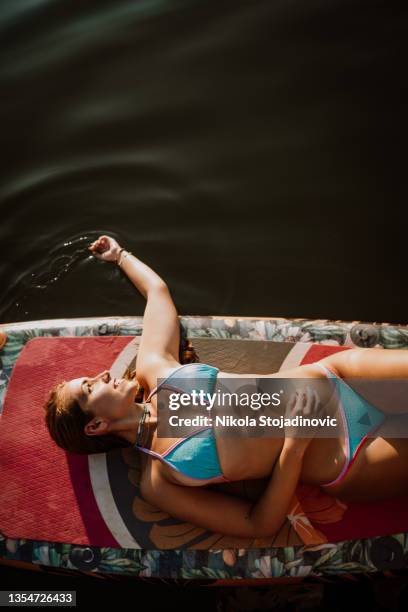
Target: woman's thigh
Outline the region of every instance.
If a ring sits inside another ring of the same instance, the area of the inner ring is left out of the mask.
[[[344,500],[367,501],[386,499],[403,495],[408,495],[408,438],[382,437],[386,430],[377,431],[378,437],[368,440],[360,451],[355,463],[350,469],[348,476],[345,480],[343,489],[337,495]]]

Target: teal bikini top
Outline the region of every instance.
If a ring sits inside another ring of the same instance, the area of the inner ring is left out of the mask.
[[[200,481],[206,481],[223,482],[227,481],[222,472],[217,453],[214,434],[211,427],[205,427],[177,441],[162,455],[149,449],[137,445],[133,447],[166,463],[175,470],[185,475]],[[162,388],[169,389],[177,392],[190,393],[195,389],[198,393],[201,389],[206,393],[213,393],[215,386],[219,369],[204,363],[192,363],[182,365],[174,371],[163,381],[151,391],[146,399],[146,403],[150,402],[153,395]],[[173,385],[167,381],[176,378],[177,386]]]

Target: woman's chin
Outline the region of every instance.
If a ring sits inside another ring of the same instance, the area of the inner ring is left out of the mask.
[[[127,380],[128,388],[133,394],[136,397],[137,394],[139,389],[139,385],[137,381],[133,380],[129,380],[128,382]]]

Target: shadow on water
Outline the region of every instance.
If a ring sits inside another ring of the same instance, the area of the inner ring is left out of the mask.
[[[307,317],[407,323],[405,268],[405,177],[402,168],[406,145],[406,109],[403,96],[407,32],[407,9],[394,3],[343,0],[230,2],[155,0],[74,4],[3,0],[0,8],[1,56],[0,67],[2,146],[0,197],[0,322],[60,317],[144,314],[144,300],[118,269],[91,258],[85,247],[100,234],[110,234],[164,277],[170,287],[180,314]]]

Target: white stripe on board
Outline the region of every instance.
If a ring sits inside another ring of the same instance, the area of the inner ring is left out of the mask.
[[[137,336],[132,339],[120,353],[116,359],[110,367],[110,371],[111,377],[122,378],[132,360],[137,355],[140,342],[142,336]]]
[[[110,531],[121,547],[126,548],[140,549],[141,547],[129,531],[118,510],[111,491],[111,487],[108,476],[108,472],[106,460],[106,453],[96,453],[88,455],[90,477],[93,491],[98,507],[105,522]]]

